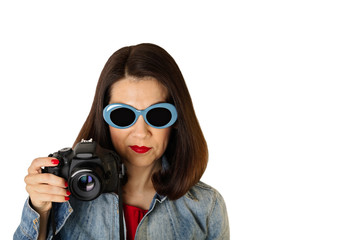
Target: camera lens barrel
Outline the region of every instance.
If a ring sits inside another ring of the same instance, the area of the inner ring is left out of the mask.
[[[104,174],[101,168],[96,166],[91,167],[87,166],[88,167],[74,170],[72,174],[69,179],[69,185],[70,191],[74,196],[80,200],[88,201],[92,200],[96,198],[101,194],[103,190]]]

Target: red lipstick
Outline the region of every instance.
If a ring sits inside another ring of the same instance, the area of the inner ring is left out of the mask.
[[[138,153],[142,154],[147,152],[152,148],[145,147],[147,146],[142,146],[140,147],[136,145],[132,145],[134,146],[130,146],[131,149],[137,153]]]

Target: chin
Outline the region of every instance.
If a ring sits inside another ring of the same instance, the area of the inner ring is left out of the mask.
[[[141,157],[135,157],[127,158],[126,162],[129,164],[130,164],[137,167],[148,167],[154,165],[156,162],[156,160],[153,160],[154,158],[149,159],[149,157],[143,157],[139,156]]]

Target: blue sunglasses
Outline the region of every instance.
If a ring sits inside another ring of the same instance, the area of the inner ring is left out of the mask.
[[[137,120],[140,115],[142,115],[146,123],[152,127],[159,129],[167,128],[173,125],[177,119],[177,112],[175,106],[171,104],[167,103],[161,103],[155,104],[143,110],[139,110],[131,106],[125,104],[117,103],[113,103],[105,107],[103,111],[103,117],[106,122],[111,126],[115,128],[121,129],[125,129],[131,127]]]

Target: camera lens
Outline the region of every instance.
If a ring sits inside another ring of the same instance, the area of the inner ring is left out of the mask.
[[[89,175],[83,175],[79,177],[78,184],[79,189],[83,191],[88,192],[94,189],[95,185],[95,180]]]
[[[103,174],[101,169],[95,167],[93,168],[88,168],[76,169],[69,179],[69,187],[70,191],[74,196],[80,200],[88,201],[96,198],[102,193],[103,185]]]

